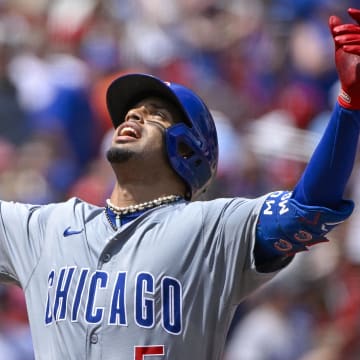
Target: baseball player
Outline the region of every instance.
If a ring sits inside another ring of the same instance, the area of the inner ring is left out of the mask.
[[[173,360],[187,359],[202,360],[220,359],[228,329],[236,306],[250,293],[288,264],[296,253],[326,239],[325,235],[335,226],[350,216],[354,206],[352,201],[343,199],[343,192],[353,167],[360,127],[360,75],[356,68],[360,66],[360,10],[348,9],[356,24],[344,24],[336,16],[330,17],[330,29],[335,42],[335,57],[342,89],[328,126],[303,175],[293,191],[276,191],[255,199],[235,198],[222,198],[209,201],[196,201],[197,197],[205,191],[216,173],[218,153],[216,130],[210,112],[201,99],[188,88],[144,74],[129,74],[116,79],[107,90],[107,104],[115,129],[107,157],[114,170],[116,183],[109,199],[103,207],[96,207],[75,197],[61,203],[40,206],[2,201],[0,205],[0,273],[2,279],[18,283],[25,293],[36,358],[40,359]]]

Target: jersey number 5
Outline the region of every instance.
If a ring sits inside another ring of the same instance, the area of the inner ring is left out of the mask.
[[[156,355],[160,355],[164,356],[165,354],[165,350],[164,345],[155,345],[153,346],[136,346],[135,349],[135,356],[134,360],[146,360],[145,358],[147,355],[152,356]]]

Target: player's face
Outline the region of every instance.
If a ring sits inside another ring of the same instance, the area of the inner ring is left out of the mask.
[[[140,157],[145,158],[149,161],[154,154],[158,158],[165,158],[164,141],[164,133],[165,129],[173,125],[180,119],[180,115],[176,108],[171,104],[157,97],[150,97],[141,101],[128,111],[125,117],[125,121],[116,129],[113,136],[111,149],[107,153],[108,160],[112,163],[121,163],[126,161],[133,157]]]

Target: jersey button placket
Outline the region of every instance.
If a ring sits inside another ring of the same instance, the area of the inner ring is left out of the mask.
[[[105,263],[109,262],[111,259],[111,254],[109,253],[105,253],[102,257],[102,262]]]
[[[94,333],[94,335],[93,333],[90,337],[90,343],[93,344],[97,344],[98,342],[98,335]]]

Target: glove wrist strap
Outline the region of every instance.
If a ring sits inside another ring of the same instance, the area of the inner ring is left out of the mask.
[[[353,110],[360,110],[360,99],[352,99],[350,95],[342,89],[341,89],[338,96],[338,101],[341,106],[348,109]]]

